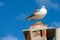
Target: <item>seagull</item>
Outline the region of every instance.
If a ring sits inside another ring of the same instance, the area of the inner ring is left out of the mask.
[[[30,20],[40,20],[44,18],[46,16],[47,12],[46,6],[42,6],[41,9],[38,9],[33,12],[32,15],[25,19]]]

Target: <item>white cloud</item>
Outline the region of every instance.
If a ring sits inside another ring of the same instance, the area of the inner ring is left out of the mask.
[[[25,19],[27,15],[25,14],[21,14],[14,19],[22,21],[25,20]]]
[[[18,38],[13,36],[14,35],[8,35],[4,37],[2,37],[2,40],[18,40]]]
[[[57,8],[58,10],[60,5],[56,3],[54,3],[50,0],[36,0],[36,3],[40,6],[45,5],[49,8],[53,8],[57,10]]]
[[[1,37],[0,40],[2,40]]]
[[[52,22],[50,26],[52,26],[58,28],[60,27],[60,22],[55,21],[53,22]]]
[[[0,8],[4,6],[5,4],[2,2],[0,2]]]

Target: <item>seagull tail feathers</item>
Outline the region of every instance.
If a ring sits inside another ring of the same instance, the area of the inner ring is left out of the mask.
[[[26,18],[26,20],[32,20],[30,18]]]

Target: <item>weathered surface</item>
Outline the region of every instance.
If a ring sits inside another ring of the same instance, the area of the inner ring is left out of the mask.
[[[47,32],[47,40],[52,40],[53,38],[54,36],[55,38],[55,29],[48,29]]]
[[[54,36],[55,38],[55,29],[47,29],[47,40],[52,40],[53,38]],[[30,32],[29,31],[25,31],[24,33],[26,40],[31,40]]]

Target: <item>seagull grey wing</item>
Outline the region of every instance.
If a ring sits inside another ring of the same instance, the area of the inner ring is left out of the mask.
[[[32,14],[32,15],[27,18],[27,20],[34,20],[36,16],[35,14],[38,12],[39,12],[39,10],[35,10]]]
[[[36,10],[32,13],[34,14],[40,11],[40,9]]]
[[[27,18],[25,19],[29,20],[34,16],[36,15],[33,14]]]

